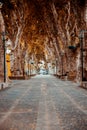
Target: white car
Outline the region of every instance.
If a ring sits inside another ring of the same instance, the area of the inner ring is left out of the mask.
[[[41,69],[39,73],[44,75],[48,74],[48,71],[44,69]]]

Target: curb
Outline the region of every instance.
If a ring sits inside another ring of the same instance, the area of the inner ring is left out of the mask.
[[[82,82],[80,86],[85,89],[87,89],[87,82]]]

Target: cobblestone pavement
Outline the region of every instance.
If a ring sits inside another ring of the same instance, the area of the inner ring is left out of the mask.
[[[51,76],[36,76],[29,80],[25,80],[13,81],[13,84],[7,89],[0,91],[0,130],[87,130],[87,90],[81,88],[75,83],[73,83],[69,81],[63,81]]]

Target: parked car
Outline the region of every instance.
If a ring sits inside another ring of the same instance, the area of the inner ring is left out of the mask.
[[[39,73],[40,74],[47,75],[48,73],[48,71],[44,69],[41,69]]]

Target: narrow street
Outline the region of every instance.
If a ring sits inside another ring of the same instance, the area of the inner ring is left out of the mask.
[[[39,75],[35,77],[34,77],[29,80],[14,80],[12,84],[10,87],[4,90],[0,91],[0,130],[87,130],[87,92],[86,90],[79,87],[78,84],[68,81],[63,81],[52,76],[46,75]]]

